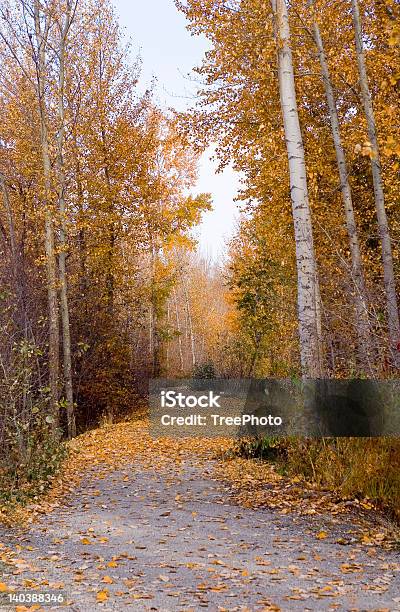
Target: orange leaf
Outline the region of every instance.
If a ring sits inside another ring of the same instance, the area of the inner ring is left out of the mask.
[[[106,601],[109,597],[109,593],[107,589],[102,591],[97,592],[96,598],[98,602],[102,602]]]

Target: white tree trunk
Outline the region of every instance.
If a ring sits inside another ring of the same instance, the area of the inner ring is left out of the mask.
[[[190,306],[188,291],[186,281],[182,273],[181,277],[184,295],[186,312],[187,316],[189,336],[191,352],[192,364],[194,370],[197,363],[196,356],[196,352],[194,332],[193,327],[192,316]]]
[[[45,100],[46,64],[46,49],[49,24],[46,20],[45,32],[42,32],[41,17],[41,5],[39,0],[34,1],[34,17],[37,52],[35,59],[37,75],[37,92],[41,134],[41,146],[44,181],[45,234],[45,244],[48,292],[49,324],[49,374],[50,404],[54,421],[54,429],[58,428],[59,416],[58,393],[59,357],[59,332],[56,260],[52,203],[50,199],[51,189],[51,169],[46,104]]]
[[[308,378],[318,378],[322,375],[319,357],[318,328],[316,306],[316,287],[315,282],[317,271],[314,248],[311,214],[309,203],[304,149],[297,104],[288,15],[285,0],[271,0],[276,19],[276,31],[280,96],[289,166],[290,188],[296,247],[296,256],[298,283],[298,310],[301,364],[303,375]]]
[[[68,438],[76,436],[76,428],[74,408],[72,369],[70,323],[66,266],[67,246],[67,229],[65,199],[66,182],[65,175],[63,150],[65,130],[64,88],[65,80],[65,59],[67,38],[71,23],[71,6],[67,3],[66,15],[60,35],[59,58],[58,118],[57,151],[57,167],[59,190],[58,204],[60,216],[60,247],[59,260],[61,313],[63,346],[63,366],[67,416]]]
[[[176,288],[174,288],[174,299],[175,311],[176,323],[178,335],[178,345],[179,349],[180,367],[180,372],[183,373],[184,369],[184,364],[182,344],[182,337],[180,320],[179,313],[178,305]]]
[[[368,302],[361,256],[349,179],[344,149],[342,144],[338,114],[327,60],[318,23],[314,20],[313,27],[314,40],[317,47],[329,113],[332,133],[335,148],[347,229],[352,265],[352,276],[355,290],[354,299],[356,314],[356,326],[358,338],[358,361],[361,367],[369,374],[373,374],[374,353],[368,310]]]
[[[400,340],[400,326],[393,261],[391,240],[385,207],[384,189],[381,171],[380,156],[377,137],[375,118],[368,80],[362,35],[362,27],[359,9],[358,0],[352,0],[352,10],[359,75],[362,101],[367,122],[369,140],[371,145],[371,161],[376,211],[381,242],[384,277],[390,348],[392,352],[393,362],[396,367],[400,369],[400,354],[398,348],[398,344]]]

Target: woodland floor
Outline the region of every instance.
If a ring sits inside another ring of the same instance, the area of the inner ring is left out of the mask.
[[[79,611],[105,610],[150,610],[169,611],[302,610],[388,611],[400,610],[400,552],[391,546],[389,526],[365,503],[344,502],[299,481],[281,478],[271,466],[242,460],[225,460],[220,456],[229,444],[225,441],[190,441],[150,440],[144,420],[107,427],[85,434],[73,442],[63,477],[57,480],[47,498],[19,514],[20,526],[0,527],[0,590],[13,589],[20,591],[61,589],[67,596],[67,609]],[[19,612],[39,608],[8,607]]]

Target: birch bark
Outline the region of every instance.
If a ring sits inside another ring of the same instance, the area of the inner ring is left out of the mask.
[[[65,134],[65,108],[64,104],[65,82],[65,60],[67,40],[72,20],[72,10],[71,3],[67,2],[65,18],[60,30],[59,63],[58,119],[59,123],[57,138],[57,167],[59,194],[58,203],[60,218],[60,249],[59,258],[60,292],[63,350],[63,366],[67,416],[68,438],[76,437],[76,428],[74,406],[72,369],[70,323],[66,264],[67,250],[67,228],[65,198],[66,184],[63,149]]]
[[[41,136],[41,148],[43,168],[44,184],[45,242],[48,294],[49,322],[49,350],[48,354],[49,368],[50,405],[52,413],[54,431],[58,426],[59,420],[58,387],[59,361],[59,316],[57,289],[57,270],[54,233],[53,212],[51,201],[51,165],[49,147],[48,122],[45,97],[46,69],[46,48],[50,25],[47,17],[42,28],[41,15],[41,4],[38,0],[34,0],[34,21],[37,50],[35,61],[36,65],[37,88]]]
[[[358,340],[358,361],[361,367],[369,374],[373,373],[374,352],[368,310],[368,303],[361,255],[352,199],[352,195],[345,154],[342,142],[336,102],[323,42],[318,23],[314,19],[313,26],[313,36],[318,52],[330,120],[332,135],[334,143],[340,180],[342,197],[346,222],[352,266],[352,277],[355,291],[354,300],[356,315],[356,324]]]
[[[178,335],[178,345],[179,349],[180,367],[180,372],[183,373],[184,369],[183,351],[182,346],[182,336],[180,320],[179,313],[177,295],[176,288],[174,288],[174,299],[175,311],[176,323]]]
[[[368,135],[371,146],[371,162],[376,211],[381,242],[383,268],[384,274],[384,285],[386,301],[389,341],[393,362],[396,368],[400,368],[400,353],[398,347],[400,339],[400,326],[393,261],[391,238],[388,223],[385,207],[385,199],[375,118],[371,94],[369,86],[364,49],[362,27],[358,0],[351,0],[356,49],[362,101],[367,122]]]
[[[287,8],[285,0],[271,0],[275,18],[280,96],[289,166],[290,184],[290,189],[296,248],[296,257],[298,284],[298,306],[300,353],[303,376],[307,378],[319,378],[322,374],[319,356],[318,327],[316,305],[316,279],[317,269],[314,249],[312,223],[308,192],[304,147],[299,118],[296,95],[291,43],[291,36]]]

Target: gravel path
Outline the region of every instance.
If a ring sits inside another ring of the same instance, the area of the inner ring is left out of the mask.
[[[80,487],[65,503],[23,533],[0,531],[0,541],[17,550],[17,573],[10,572],[9,566],[3,566],[3,576],[0,580],[23,591],[29,590],[29,585],[41,585],[40,590],[60,588],[67,594],[69,610],[90,612],[94,610],[149,610],[186,612],[207,609],[212,611],[259,610],[324,610],[367,611],[400,610],[400,555],[351,542],[352,525],[348,517],[326,525],[322,517],[302,518],[265,509],[253,510],[239,507],[231,503],[228,488],[212,479],[212,464],[199,467],[193,460],[179,466],[172,462],[167,467],[150,469],[137,463],[122,471],[90,473]],[[327,528],[327,539],[316,539],[317,530]],[[345,535],[350,545],[343,546],[336,542]]]

